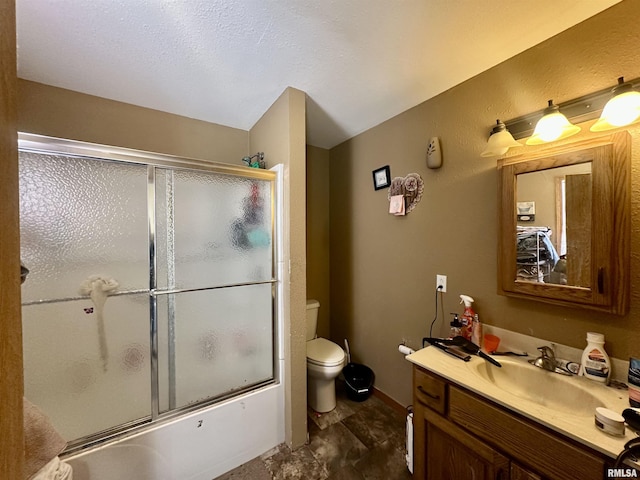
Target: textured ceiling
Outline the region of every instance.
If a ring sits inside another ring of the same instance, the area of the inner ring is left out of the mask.
[[[361,0],[16,0],[18,39],[18,73],[20,78],[237,128],[249,130],[289,85],[307,93],[307,143],[328,149],[440,93],[615,4],[617,0]]]

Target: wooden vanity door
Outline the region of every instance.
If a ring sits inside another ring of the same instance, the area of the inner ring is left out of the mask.
[[[510,464],[509,459],[476,438],[435,413],[425,409],[424,413],[425,423],[425,479],[430,480],[455,479],[460,480],[497,480],[508,479]]]
[[[527,470],[517,464],[512,462],[510,471],[511,473],[510,480],[542,480],[542,477]]]

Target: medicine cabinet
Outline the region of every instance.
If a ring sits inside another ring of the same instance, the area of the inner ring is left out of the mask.
[[[499,160],[499,206],[498,294],[596,310],[621,315],[627,313],[629,300],[631,138],[627,131],[538,151],[534,153]]]

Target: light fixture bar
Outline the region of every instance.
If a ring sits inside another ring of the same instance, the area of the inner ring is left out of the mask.
[[[579,123],[598,118],[602,112],[606,103],[612,98],[612,91],[614,87],[609,87],[593,93],[565,102],[557,104],[561,113],[565,115],[572,123]],[[529,114],[504,122],[506,127],[515,139],[519,139],[531,136],[538,121],[542,118],[544,110],[539,111]],[[626,82],[636,88],[640,86],[640,78]]]

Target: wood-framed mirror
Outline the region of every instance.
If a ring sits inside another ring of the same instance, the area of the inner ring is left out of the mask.
[[[627,131],[622,131],[606,136],[538,151],[534,153],[499,160],[499,212],[498,294],[596,310],[622,315],[628,311],[630,278],[629,265],[630,252],[631,138]]]

